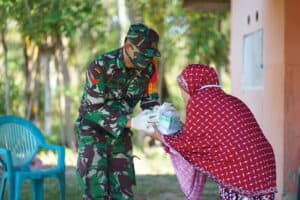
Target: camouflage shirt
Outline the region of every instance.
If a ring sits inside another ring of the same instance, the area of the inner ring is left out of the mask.
[[[89,66],[86,75],[86,81],[79,111],[79,124],[86,120],[98,124],[107,132],[117,138],[122,132],[134,108],[140,100],[141,109],[146,109],[158,104],[158,96],[156,88],[156,79],[153,77],[156,76],[156,67],[153,61],[150,67],[143,69],[126,67],[123,58],[123,48],[118,49],[100,56],[93,61]]]

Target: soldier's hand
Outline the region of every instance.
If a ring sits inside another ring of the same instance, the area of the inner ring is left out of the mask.
[[[140,112],[140,113],[131,119],[131,128],[133,128],[137,130],[143,131],[147,133],[150,133],[154,132],[154,129],[152,125],[154,122],[156,118],[156,113],[154,113],[148,110],[147,110]]]

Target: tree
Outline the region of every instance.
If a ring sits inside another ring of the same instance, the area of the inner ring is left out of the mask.
[[[66,139],[62,136],[62,142],[66,141],[68,146],[75,148],[75,138],[71,119],[71,102],[66,92],[70,84],[70,79],[69,72],[64,55],[63,37],[67,40],[72,39],[73,35],[80,26],[87,20],[92,20],[88,23],[92,24],[96,22],[92,17],[99,7],[95,7],[94,1],[83,2],[81,1],[69,1],[47,0],[42,2],[38,1],[29,1],[25,0],[15,5],[15,11],[18,11],[15,18],[18,22],[22,34],[24,39],[24,54],[25,60],[24,69],[26,80],[26,96],[29,103],[27,108],[28,116],[34,120],[36,113],[32,113],[34,105],[32,105],[37,96],[35,94],[36,90],[33,90],[36,85],[31,83],[44,82],[44,98],[42,102],[44,106],[44,131],[46,135],[51,135],[53,109],[52,111],[52,103],[53,90],[52,86],[56,81],[55,77],[62,75],[65,94],[61,96],[64,103],[59,106],[63,106],[64,120],[64,128]],[[58,63],[56,74],[50,76],[50,71],[53,71],[53,64],[56,57]],[[33,78],[43,78],[38,81],[32,82]],[[37,76],[37,72],[42,72],[43,76]],[[37,49],[37,57],[34,56],[35,49]],[[31,76],[35,73],[35,77]],[[100,3],[96,5],[101,6]]]
[[[0,22],[2,51],[0,53],[4,66],[4,81],[0,81],[1,90],[5,91],[4,99],[0,99],[4,106],[0,108],[1,113],[22,115],[38,123],[52,142],[64,144],[74,149],[76,141],[74,126],[82,92],[82,87],[85,80],[84,72],[92,59],[99,55],[119,47],[123,42],[124,36],[129,26],[128,22],[143,22],[157,31],[160,36],[159,48],[162,56],[156,60],[159,66],[159,91],[162,101],[169,101],[179,108],[184,108],[176,92],[176,76],[187,63],[200,63],[214,65],[219,70],[220,68],[227,69],[228,61],[229,32],[228,13],[208,13],[184,12],[181,0],[163,0],[159,1],[153,0],[109,0],[105,1],[85,0],[67,0],[63,1],[57,0],[0,0],[0,11],[2,15]],[[16,24],[17,30],[7,25]],[[19,35],[12,39],[13,34]]]
[[[10,11],[13,5],[14,4],[10,1],[0,1],[0,13],[2,13],[2,15],[0,21],[1,39],[1,43],[3,48],[4,60],[3,58],[4,72],[4,90],[5,96],[4,94],[5,100],[5,105],[4,103],[5,108],[5,112],[8,116],[10,114],[10,110],[9,89],[8,67],[8,51],[6,39],[7,25],[7,23],[9,16]]]
[[[119,39],[120,46],[122,46],[124,42],[124,39],[125,37],[130,24],[129,18],[127,14],[127,8],[125,4],[125,0],[117,0],[118,16],[120,34]]]
[[[228,12],[216,13],[212,13],[206,12],[202,13],[198,12],[190,12],[187,16],[188,25],[188,29],[186,33],[189,39],[187,44],[189,49],[188,58],[192,61],[197,63],[201,63],[209,65],[214,65],[220,74],[221,68],[225,68],[228,72],[228,67],[229,59],[228,61],[229,43],[229,25],[228,20],[229,14]]]

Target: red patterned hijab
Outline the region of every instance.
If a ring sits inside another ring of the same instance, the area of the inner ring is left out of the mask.
[[[263,133],[251,111],[242,101],[235,97],[227,94],[218,86],[219,82],[215,71],[212,67],[194,64],[186,67],[178,77],[178,82],[181,88],[185,90],[191,97],[187,103],[186,110],[186,119],[183,131],[180,135],[174,136],[163,136],[164,144],[169,147],[175,150],[180,154],[192,165],[198,170],[216,181],[221,187],[230,189],[244,196],[256,196],[269,193],[276,191],[276,173],[273,149]]]
[[[177,78],[177,80],[181,88],[191,96],[192,96],[196,93],[195,92],[199,90],[203,87],[217,87],[219,84],[218,78],[216,73],[214,69],[213,68],[197,64],[191,64],[187,66]]]

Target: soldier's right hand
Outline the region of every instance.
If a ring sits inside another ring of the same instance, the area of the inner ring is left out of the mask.
[[[146,110],[142,111],[134,117],[131,120],[131,128],[133,128],[137,130],[143,131],[147,133],[153,133],[154,131],[152,124],[155,122],[156,116],[157,114],[154,112],[149,111],[151,110]]]

